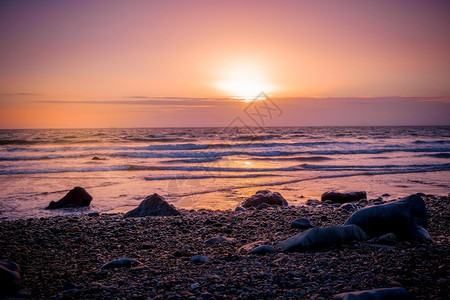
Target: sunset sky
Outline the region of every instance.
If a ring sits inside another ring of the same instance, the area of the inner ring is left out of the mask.
[[[129,127],[227,126],[237,117],[251,125],[244,111],[251,102],[244,102],[264,90],[279,108],[281,113],[272,119],[266,126],[323,125],[450,125],[450,1],[389,0],[375,1],[347,0],[341,1],[117,1],[4,0],[0,5],[0,128]]]

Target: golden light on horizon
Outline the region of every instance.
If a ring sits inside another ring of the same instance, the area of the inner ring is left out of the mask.
[[[245,102],[258,100],[255,98],[262,92],[266,93],[275,91],[275,86],[268,81],[266,73],[258,67],[247,63],[248,64],[241,64],[227,69],[222,76],[223,79],[215,82],[214,86],[227,93],[227,94]]]

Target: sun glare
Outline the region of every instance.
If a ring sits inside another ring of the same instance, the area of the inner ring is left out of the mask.
[[[228,95],[245,102],[254,101],[259,100],[255,98],[262,92],[266,93],[274,91],[274,86],[268,83],[262,71],[253,66],[246,66],[242,65],[238,67],[228,69],[222,76],[224,79],[215,83],[215,86],[228,94]]]

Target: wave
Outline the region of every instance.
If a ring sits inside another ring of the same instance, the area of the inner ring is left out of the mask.
[[[424,171],[426,170],[433,171],[450,170],[450,164],[448,163],[446,164],[434,164],[400,165],[323,165],[303,164],[299,166],[305,169],[310,169],[324,171],[373,171],[400,170],[398,171],[407,170],[420,170]]]
[[[149,181],[156,180],[180,180],[201,179],[225,179],[244,178],[248,178],[269,177],[276,177],[280,175],[270,174],[253,174],[231,175],[218,175],[210,174],[208,175],[183,175],[167,176],[145,177],[144,179]]]
[[[448,158],[446,159],[450,158],[450,153],[435,153],[431,154],[424,154],[419,156],[423,156],[432,157],[439,158]]]

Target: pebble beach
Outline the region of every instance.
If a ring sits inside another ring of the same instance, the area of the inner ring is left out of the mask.
[[[242,211],[182,210],[178,216],[126,218],[121,214],[84,214],[0,222],[0,259],[15,261],[20,267],[22,286],[28,290],[26,296],[35,299],[154,299],[179,298],[219,299],[262,298],[285,299],[331,299],[338,293],[379,288],[404,287],[414,299],[449,299],[449,287],[450,235],[449,196],[423,196],[429,215],[428,231],[434,241],[418,240],[380,242],[376,239],[331,246],[303,252],[278,252],[261,255],[248,253],[251,249],[263,244],[275,247],[277,243],[302,231],[290,225],[297,218],[308,218],[315,228],[342,225],[352,212],[335,205],[312,201],[310,205],[279,207]],[[106,263],[125,257],[136,263],[120,268],[102,268]],[[370,200],[358,206],[378,205],[381,200]],[[192,259],[199,254],[203,259]]]

